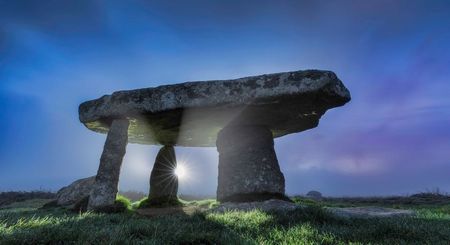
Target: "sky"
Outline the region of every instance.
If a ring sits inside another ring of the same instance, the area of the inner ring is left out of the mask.
[[[310,190],[317,190],[328,196],[403,195],[432,190],[450,191],[450,1],[257,1],[220,1],[216,0],[172,1],[27,0],[0,0],[0,191],[44,189],[55,191],[77,179],[95,175],[106,136],[90,131],[78,121],[78,104],[115,91],[202,80],[228,79],[260,74],[307,69],[333,70],[351,92],[352,101],[344,106],[329,110],[322,118],[317,128],[275,139],[275,147],[288,194],[303,194]],[[190,148],[176,147],[177,158],[188,167],[187,178],[180,181],[179,194],[216,195],[218,155],[215,148]],[[158,150],[157,146],[128,144],[118,189],[148,191],[150,172]]]

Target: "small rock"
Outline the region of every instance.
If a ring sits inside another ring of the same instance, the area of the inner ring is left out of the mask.
[[[56,195],[57,197],[57,205],[62,206],[68,206],[73,205],[80,201],[84,198],[90,195],[91,190],[93,185],[95,181],[95,176],[94,176],[86,178],[80,179],[74,182],[68,186],[62,188],[58,191]]]

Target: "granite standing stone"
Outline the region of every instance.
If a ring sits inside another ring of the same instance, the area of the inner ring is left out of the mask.
[[[128,133],[129,121],[125,119],[117,119],[112,121],[104,147],[100,162],[99,168],[95,180],[95,182],[90,195],[88,205],[88,210],[102,209],[115,203],[118,187],[119,178],[123,157],[126,151],[126,147],[128,140]]]
[[[217,149],[219,153],[219,170],[217,194],[217,199],[222,202],[231,201],[237,202],[244,201],[258,201],[276,198],[277,199],[287,199],[284,195],[285,189],[285,179],[279,167],[278,161],[274,149],[274,143],[272,133],[269,129],[263,126],[233,126],[224,128],[220,131],[217,140]]]
[[[152,202],[156,203],[160,203],[164,202],[168,200],[177,199],[178,183],[178,179],[174,172],[177,165],[175,153],[173,146],[163,146],[159,151],[156,158],[155,163],[152,170],[150,178],[150,185],[149,198]]]

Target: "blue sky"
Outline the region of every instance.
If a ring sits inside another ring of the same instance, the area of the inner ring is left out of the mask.
[[[353,100],[345,106],[328,111],[316,129],[275,139],[276,149],[281,168],[286,178],[287,193],[304,193],[314,188],[327,195],[384,195],[413,193],[438,187],[450,193],[450,3],[446,1],[123,1],[21,1],[0,0],[0,191],[43,189],[55,190],[79,178],[96,174],[105,136],[89,131],[79,122],[77,110],[80,103],[115,91],[197,80],[236,78],[251,75],[305,69],[322,69],[334,71],[350,90]],[[188,164],[190,177],[180,183],[180,192],[192,194],[215,194],[217,182],[217,153],[215,148],[176,148],[177,156]],[[121,189],[147,190],[149,176],[158,147],[129,144],[124,161],[120,184]]]

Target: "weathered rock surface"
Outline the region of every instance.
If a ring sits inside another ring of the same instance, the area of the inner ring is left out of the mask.
[[[348,218],[370,218],[397,217],[401,217],[414,216],[415,212],[412,210],[405,210],[388,208],[378,207],[360,207],[338,208],[333,207],[331,208],[327,208],[327,210],[338,216]]]
[[[220,131],[217,140],[217,149],[219,153],[219,162],[217,199],[222,202],[231,201],[235,202],[244,201],[257,201],[275,198],[279,199],[284,198],[285,186],[285,179],[279,167],[277,158],[274,149],[274,142],[270,130],[262,126],[235,126],[231,127],[227,127]]]
[[[174,172],[177,165],[175,153],[173,146],[165,146],[160,149],[158,153],[151,173],[150,180],[149,200],[156,204],[157,203],[167,202],[173,199],[177,199],[178,183],[178,179]]]
[[[119,178],[123,157],[126,151],[127,140],[128,138],[127,134],[129,123],[127,119],[119,119],[113,121],[109,130],[100,161],[100,165],[96,177],[89,199],[88,206],[88,210],[96,210],[105,209],[109,206],[114,205],[118,189]]]
[[[78,202],[84,198],[90,195],[91,190],[93,185],[95,181],[95,176],[85,178],[75,181],[69,185],[60,189],[56,194],[57,200],[57,205],[64,206],[68,206],[76,204]]]
[[[350,100],[350,93],[332,71],[306,70],[249,77],[232,80],[193,82],[126,91],[120,91],[81,104],[79,108],[79,119],[88,128],[98,132],[107,133],[113,119],[120,118],[130,118],[129,137],[129,143],[193,146],[214,146],[218,132],[227,125],[261,125],[270,129],[274,138],[316,127],[321,116],[330,108],[341,106]]]
[[[232,210],[239,211],[249,211],[257,209],[264,211],[289,211],[302,207],[294,203],[277,199],[271,199],[266,201],[254,202],[245,202],[241,203],[227,202],[223,203],[216,207],[211,210],[213,212],[217,212],[221,213]]]

